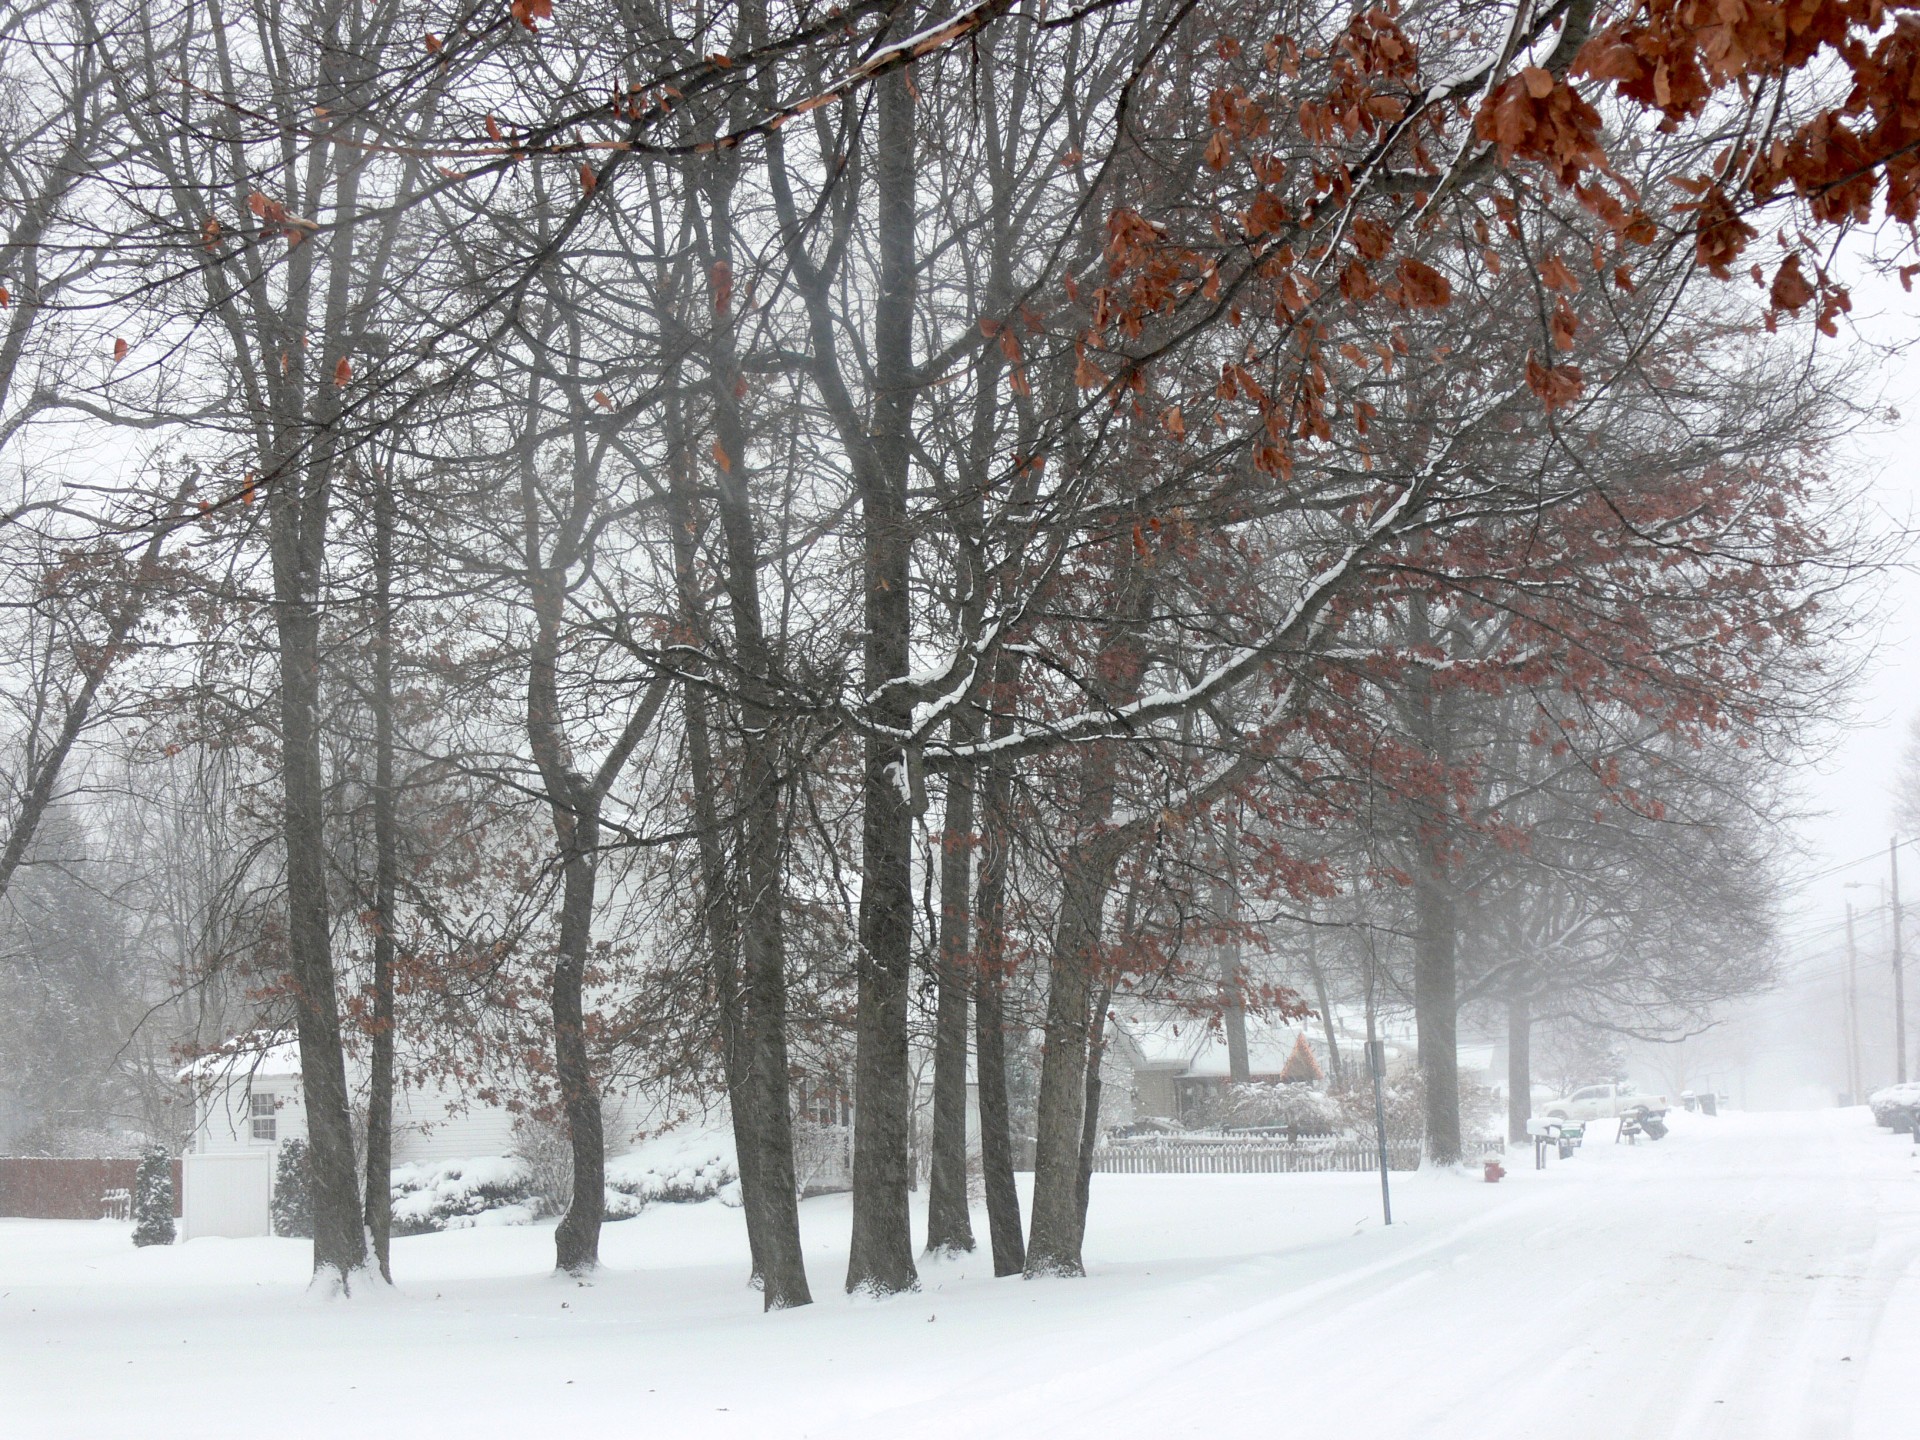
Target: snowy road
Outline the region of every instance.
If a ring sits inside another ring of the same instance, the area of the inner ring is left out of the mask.
[[[1412,1437],[1821,1437],[1920,1436],[1914,1377],[1920,1358],[1920,1169],[1906,1144],[1819,1113],[1682,1122],[1677,1143],[1626,1149],[1597,1144],[1540,1184],[1523,1174],[1512,1198],[1476,1217],[1428,1225],[1415,1212],[1403,1244],[1382,1259],[1328,1274],[1322,1257],[1271,1256],[1223,1275],[1221,1303],[1152,1360],[1163,1377],[1151,1386],[1125,1383],[1148,1363],[1151,1347],[991,1408],[997,1420],[1073,1402],[1087,1433],[1232,1434],[1282,1417],[1290,1434],[1342,1431]],[[921,1433],[984,1433],[974,1417]]]
[[[1540,1175],[1522,1168],[1497,1187],[1454,1173],[1399,1177],[1396,1226],[1383,1232],[1368,1176],[1098,1178],[1086,1282],[993,1282],[978,1261],[928,1267],[921,1293],[877,1304],[837,1296],[847,1209],[839,1197],[805,1206],[816,1306],[763,1318],[740,1288],[740,1217],[716,1205],[658,1208],[607,1230],[608,1272],[588,1289],[544,1275],[551,1239],[543,1230],[484,1230],[399,1242],[399,1292],[372,1304],[323,1304],[301,1298],[302,1245],[211,1241],[135,1253],[115,1225],[0,1221],[0,1435],[13,1436],[539,1436],[576,1423],[623,1435],[880,1437],[1354,1435],[1410,1440],[1886,1437],[1920,1436],[1920,1159],[1857,1111],[1681,1119],[1668,1142],[1629,1148],[1600,1142]]]

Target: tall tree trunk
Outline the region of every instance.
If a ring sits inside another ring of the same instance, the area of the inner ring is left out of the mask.
[[[1091,969],[1102,930],[1102,918],[1118,856],[1111,836],[1083,845],[1063,867],[1061,909],[1049,963],[1049,987],[1043,1061],[1037,1109],[1034,1193],[1025,1269],[1027,1276],[1079,1276],[1085,1274],[1080,1245],[1080,1172],[1090,1031]]]
[[[780,877],[780,823],[776,776],[759,752],[765,739],[747,735],[745,747],[753,757],[747,777],[758,789],[747,820],[746,899],[744,946],[746,980],[748,1137],[757,1181],[760,1234],[758,1245],[764,1304],[769,1311],[811,1303],[800,1238],[793,1149],[789,1061],[786,1038],[786,987]]]
[[[738,407],[739,375],[728,322],[714,325],[715,424],[730,462],[718,478],[717,495],[726,560],[724,582],[742,676],[739,799],[742,852],[738,860],[743,1016],[734,1120],[737,1148],[743,1155],[743,1195],[765,1307],[770,1311],[812,1303],[800,1237],[793,1145],[781,861],[783,830],[777,718],[769,699],[774,663],[760,604],[758,541],[748,488],[747,437]],[[713,235],[723,242],[731,228],[723,191],[714,198]]]
[[[381,266],[357,252],[353,226],[339,228],[327,251],[324,292],[315,284],[318,246],[290,250],[285,267],[285,307],[276,315],[257,301],[255,340],[263,358],[278,354],[264,369],[268,384],[255,392],[267,401],[273,443],[260,480],[267,492],[281,691],[290,967],[295,987],[313,1202],[315,1283],[347,1291],[368,1260],[360,1175],[356,1164],[329,927],[320,708],[320,622],[333,477],[346,443],[340,427],[345,391],[322,380],[346,354],[356,313],[363,313]],[[332,179],[333,214],[358,220],[358,184],[365,153],[318,138],[307,160],[304,185],[289,186],[294,203],[316,209]],[[353,65],[319,70],[318,98],[350,115],[358,103]],[[342,57],[352,54],[343,11],[321,15],[322,43]],[[317,375],[289,359],[294,350],[307,350],[312,337]]]
[[[1117,828],[1112,825],[1116,796],[1116,752],[1110,743],[1090,744],[1078,758],[1078,811],[1073,820],[1078,839],[1061,865],[1061,902],[1049,963],[1049,988],[1040,1089],[1037,1107],[1034,1193],[1025,1267],[1026,1275],[1083,1276],[1081,1167],[1094,982],[1107,901],[1120,860],[1147,832],[1148,820],[1138,817]],[[1135,638],[1124,631],[1102,648],[1100,700],[1114,706],[1138,693],[1143,665]],[[1141,616],[1151,606],[1151,575],[1126,552],[1115,595],[1115,614]]]
[[[284,791],[283,824],[287,868],[288,954],[300,1050],[303,1099],[307,1117],[314,1230],[314,1284],[347,1294],[367,1259],[329,931],[323,779],[318,719],[319,619],[316,605],[291,597],[276,605]]]
[[[1457,1039],[1458,1001],[1457,969],[1458,917],[1449,852],[1453,821],[1444,799],[1419,799],[1412,804],[1414,996],[1419,1069],[1423,1080],[1427,1155],[1435,1164],[1458,1164],[1462,1157]],[[1432,669],[1417,663],[1409,671],[1405,701],[1411,734],[1440,775],[1439,792],[1443,797],[1451,765],[1450,698],[1436,687]],[[1417,646],[1432,645],[1437,629],[1425,599],[1416,595],[1409,608],[1410,641]]]
[[[1220,970],[1223,1029],[1228,1052],[1229,1080],[1236,1085],[1251,1081],[1244,997],[1242,941],[1238,928],[1241,913],[1238,874],[1239,837],[1237,824],[1231,814],[1225,819],[1219,859],[1220,873],[1218,884],[1220,922],[1229,929],[1220,950]]]
[[[751,1083],[748,1029],[741,969],[741,893],[727,862],[726,835],[740,836],[738,824],[723,828],[707,692],[691,677],[680,685],[688,750],[689,777],[701,877],[701,910],[708,948],[725,1086],[728,1096],[750,1253],[750,1286],[765,1291],[765,1263],[761,1251],[767,1218],[758,1163],[762,1142],[754,1119],[756,1100]],[[673,459],[669,471],[669,502],[676,588],[683,624],[703,647],[711,642],[711,624],[698,578],[695,542],[700,530],[692,469],[693,450],[680,403],[676,396],[666,406],[667,442]],[[743,653],[759,653],[752,644],[742,648]],[[731,354],[716,343],[716,355]]]
[[[1531,1116],[1531,1027],[1530,998],[1524,989],[1517,989],[1508,998],[1508,1048],[1507,1071],[1508,1099],[1508,1138],[1511,1143],[1524,1144],[1529,1140],[1527,1126]]]
[[[550,1000],[553,1024],[556,1074],[572,1152],[573,1190],[569,1207],[555,1232],[556,1268],[569,1274],[584,1275],[598,1267],[598,1244],[605,1206],[605,1153],[602,1109],[587,1042],[583,1001],[584,977],[590,953],[597,872],[598,814],[596,805],[577,805],[573,818],[571,839],[562,856],[563,892],[558,949],[551,979]]]
[[[1457,1041],[1456,909],[1444,858],[1432,854],[1435,842],[1424,843],[1414,881],[1415,926],[1414,945],[1415,1010],[1419,1065],[1424,1086],[1427,1154],[1435,1164],[1455,1165],[1462,1157]]]
[[[274,391],[277,464],[265,467],[279,676],[288,920],[288,962],[294,997],[307,1125],[314,1229],[314,1284],[345,1295],[366,1265],[367,1252],[330,932],[320,698],[321,605],[332,471],[337,455],[337,398],[320,390],[309,417],[302,377],[284,373]],[[344,328],[344,262],[337,261],[328,292],[328,337]],[[303,306],[312,289],[311,255],[289,260],[288,290]],[[350,213],[354,202],[351,171],[339,194],[342,209]]]
[[[391,494],[377,474],[373,480],[375,603],[372,666],[372,707],[374,723],[374,811],[375,855],[372,1023],[365,1167],[364,1221],[382,1277],[390,1281],[391,1185],[395,1036],[393,969],[397,917],[398,843],[394,771],[392,538]]]
[[[562,891],[559,930],[549,992],[556,1078],[572,1151],[573,1191],[570,1206],[555,1232],[556,1268],[578,1276],[596,1269],[605,1201],[605,1146],[601,1100],[593,1069],[584,1011],[584,989],[592,950],[602,807],[610,789],[666,697],[667,677],[658,676],[637,704],[593,777],[573,770],[558,703],[557,675],[565,567],[530,566],[535,632],[529,667],[526,731],[545,790],[561,868]],[[538,534],[529,523],[530,551]],[[527,515],[536,514],[529,499]]]
[[[1103,1089],[1103,1068],[1107,1031],[1107,1013],[1112,1001],[1113,985],[1109,982],[1102,985],[1095,997],[1090,1014],[1088,1054],[1085,1077],[1085,1094],[1077,1180],[1077,1206],[1078,1232],[1075,1239],[1076,1248],[1083,1245],[1088,1211],[1095,1150],[1099,1140],[1099,1122]]]
[[[984,785],[975,974],[975,1046],[983,1181],[995,1275],[1004,1277],[1024,1272],[1025,1250],[1014,1170],[1005,1052],[1003,920],[1010,845],[1011,775],[1005,762],[990,763]]]
[[[754,1126],[741,1123],[754,1104],[749,1087],[746,1030],[740,972],[738,934],[731,912],[737,899],[728,883],[705,697],[694,683],[682,685],[690,772],[701,873],[703,919],[707,935],[724,1078],[736,1140],[736,1153],[751,1256],[750,1285],[764,1290],[764,1265],[760,1251],[765,1215],[758,1164],[760,1143]]]
[[[1329,1077],[1335,1090],[1341,1088],[1344,1082],[1342,1063],[1335,1026],[1332,1020],[1328,988],[1324,968],[1319,961],[1317,935],[1309,904],[1305,937],[1307,969],[1315,989],[1315,995],[1329,1057]]]
[[[937,959],[938,996],[935,1026],[931,1163],[929,1186],[927,1252],[971,1252],[975,1243],[969,1215],[967,1175],[967,1113],[966,1072],[969,982],[967,960],[971,937],[972,854],[974,843],[974,771],[963,765],[949,776],[940,870],[940,929]]]
[[[555,1232],[556,1269],[583,1276],[598,1266],[597,1244],[604,1213],[604,1133],[598,1091],[593,1077],[584,1021],[584,979],[591,948],[595,898],[600,794],[571,765],[558,700],[558,671],[565,590],[564,569],[538,562],[535,553],[537,507],[530,489],[525,492],[534,634],[529,660],[526,722],[529,742],[543,781],[561,872],[559,929],[549,988],[555,1074],[572,1152],[573,1190],[569,1208]]]
[[[913,910],[908,756],[894,736],[911,729],[911,706],[900,683],[908,674],[910,546],[906,507],[913,387],[912,324],[915,281],[915,158],[913,101],[904,72],[878,80],[875,173],[880,282],[875,304],[872,462],[855,467],[861,472],[865,607],[864,680],[875,726],[865,745],[852,1230],[847,1291],[889,1294],[917,1287],[910,1229],[908,1012]],[[894,20],[896,34],[910,27],[909,6]]]

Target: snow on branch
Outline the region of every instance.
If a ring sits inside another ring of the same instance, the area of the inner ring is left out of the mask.
[[[1368,557],[1403,533],[1403,521],[1449,462],[1455,443],[1450,440],[1367,525],[1335,561],[1310,578],[1286,613],[1258,639],[1235,648],[1217,665],[1185,686],[1155,690],[1126,705],[1047,727],[1018,729],[1004,736],[963,744],[930,744],[930,763],[941,765],[992,758],[1018,758],[1076,744],[1131,735],[1153,722],[1183,716],[1243,683],[1285,650],[1311,644],[1322,634],[1325,608]],[[1490,399],[1478,418],[1485,418],[1520,392],[1508,388]],[[1455,438],[1472,428],[1462,425]],[[927,731],[915,737],[925,743]]]

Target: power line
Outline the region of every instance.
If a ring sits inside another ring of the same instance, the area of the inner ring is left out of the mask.
[[[1786,883],[1782,888],[1787,891],[1792,891],[1817,881],[1886,857],[1889,851],[1882,848]],[[1893,845],[1894,849],[1912,846],[1920,842],[1920,837],[1910,837],[1905,840],[1896,840]]]

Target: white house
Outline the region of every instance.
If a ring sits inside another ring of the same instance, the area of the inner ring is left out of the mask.
[[[280,1147],[308,1135],[297,1042],[279,1033],[241,1036],[180,1072],[195,1095],[195,1126],[189,1150],[183,1157],[181,1239],[271,1235],[271,1200]],[[513,1155],[524,1143],[512,1112],[442,1086],[400,1086],[394,1100],[393,1166],[434,1166]],[[847,1189],[851,1180],[850,1088],[837,1076],[802,1086],[796,1097],[796,1177],[806,1194]],[[655,1112],[642,1098],[616,1093],[601,1097],[608,1159],[628,1156]],[[365,1072],[349,1061],[349,1080],[356,1093],[364,1093]],[[355,1116],[356,1133],[364,1126],[364,1113]]]
[[[180,1075],[195,1091],[195,1125],[190,1147],[183,1157],[182,1240],[212,1235],[238,1238],[269,1235],[271,1191],[279,1150],[289,1140],[308,1137],[297,1043],[289,1039],[258,1035],[242,1037],[187,1066]],[[395,1095],[393,1163],[442,1162],[508,1154],[516,1148],[514,1116],[503,1107],[467,1098],[443,1087],[400,1087]],[[638,1122],[635,1107],[619,1096],[608,1096],[603,1102],[610,1152],[619,1153]]]

